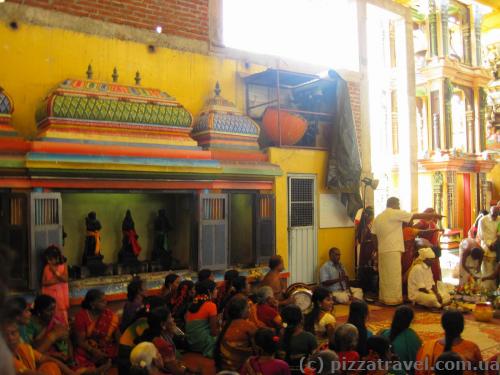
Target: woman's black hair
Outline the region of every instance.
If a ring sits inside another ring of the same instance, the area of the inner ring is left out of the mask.
[[[293,334],[298,326],[303,322],[303,315],[301,309],[296,305],[291,304],[284,307],[281,313],[282,319],[286,323],[286,327],[283,334],[282,346],[285,353],[285,357],[287,362],[289,361],[290,349],[291,341]]]
[[[322,301],[332,294],[328,289],[324,287],[319,286],[314,289],[312,296],[313,309],[309,313],[305,315],[304,322],[304,329],[309,332],[315,334],[315,323],[317,323],[319,319],[321,311],[321,307],[320,306]]]
[[[227,270],[224,275],[224,281],[229,282],[229,285],[227,286],[231,287],[232,285],[233,280],[239,276],[239,271],[234,269],[230,269],[232,270]]]
[[[262,350],[264,354],[269,355],[275,355],[279,348],[279,340],[274,331],[269,328],[265,327],[263,328],[259,328],[255,333],[254,337],[255,345]]]
[[[228,329],[234,320],[238,319],[242,319],[245,311],[248,307],[248,300],[245,296],[245,298],[233,298],[228,304],[226,308],[227,310],[227,319],[223,328],[217,338],[216,343],[214,349],[214,361],[217,369],[221,371],[222,360],[221,349],[221,345],[225,335]]]
[[[169,273],[165,278],[164,282],[164,286],[168,288],[180,277],[179,275],[174,273]]]
[[[389,360],[389,358],[387,358],[387,352],[389,351],[390,347],[390,342],[388,338],[383,336],[377,335],[368,338],[366,343],[367,351],[371,351],[376,352],[381,360]]]
[[[464,372],[464,361],[462,357],[458,353],[450,351],[446,351],[439,355],[434,366],[434,371],[435,375],[462,375]]]
[[[104,296],[104,294],[101,290],[97,289],[90,289],[86,294],[84,299],[81,304],[82,309],[91,310],[92,308],[91,304]]]
[[[232,282],[232,289],[219,304],[219,311],[224,311],[224,308],[225,310],[227,304],[232,300],[235,295],[242,292],[246,288],[247,284],[247,280],[246,276],[237,276]]]
[[[22,315],[28,306],[27,301],[23,297],[19,296],[14,296],[8,298],[5,302],[4,307],[5,309],[4,316],[9,319],[15,319],[21,315]]]
[[[201,282],[197,282],[195,285],[196,295],[199,296],[204,295],[208,295],[213,292],[216,286],[215,282],[209,279],[207,279]],[[207,300],[199,300],[201,301],[191,303],[191,304],[188,310],[192,313],[196,313],[206,301]]]
[[[143,280],[139,277],[134,277],[131,282],[127,285],[127,297],[128,301],[132,302],[141,291],[143,288]]]
[[[33,315],[38,316],[39,316],[47,309],[52,305],[56,305],[56,300],[51,296],[43,294],[42,294],[40,295],[39,295],[35,298],[32,310]]]
[[[239,293],[240,293],[246,289],[247,285],[247,277],[245,276],[240,276],[242,275],[238,276],[232,281],[232,286],[234,289],[234,294]]]
[[[454,340],[460,337],[464,329],[464,319],[462,313],[456,310],[448,310],[443,313],[441,319],[441,324],[445,332],[445,343],[444,352],[451,351]]]
[[[358,342],[356,350],[360,356],[365,356],[367,353],[366,345],[367,337],[366,319],[368,315],[368,306],[365,301],[357,300],[351,303],[349,309],[349,316],[347,322],[354,325],[358,330]]]
[[[61,264],[66,262],[66,258],[63,256],[61,251],[59,247],[55,245],[50,245],[44,250],[42,255],[44,263],[48,263],[49,258],[50,259],[56,259],[57,263]]]
[[[136,321],[141,318],[146,318],[148,317],[150,312],[158,308],[163,307],[167,307],[167,305],[164,299],[158,296],[149,296],[144,299],[143,307],[136,312],[133,319],[129,325],[129,326]]]
[[[198,278],[197,282],[199,283],[209,279],[212,274],[212,271],[209,269],[203,269],[198,272]]]
[[[154,309],[150,311],[147,318],[148,324],[148,328],[144,331],[142,335],[135,340],[135,345],[145,341],[152,342],[154,338],[161,336],[162,332],[162,324],[167,321],[167,320],[171,314],[170,310],[166,306],[162,306]]]
[[[393,319],[391,325],[390,334],[389,338],[392,343],[399,334],[408,329],[414,317],[414,313],[411,307],[403,305],[397,308],[394,314]]]

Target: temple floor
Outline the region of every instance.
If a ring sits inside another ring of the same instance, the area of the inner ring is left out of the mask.
[[[475,320],[473,313],[465,314],[465,329],[462,338],[475,342],[479,347],[485,360],[500,352],[500,319],[493,319],[490,323],[479,322]],[[443,330],[440,323],[440,313],[427,311],[416,307],[415,312],[415,316],[412,327],[424,341],[443,337]],[[396,307],[380,306],[369,304],[369,313],[367,325],[375,334],[382,329],[390,327],[395,308]],[[348,310],[348,305],[335,305],[335,313],[338,323],[343,323],[347,320]]]

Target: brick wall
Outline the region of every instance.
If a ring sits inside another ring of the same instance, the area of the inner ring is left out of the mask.
[[[360,110],[361,112],[360,103],[360,86],[359,82],[348,82],[348,88],[350,96],[351,104],[355,125],[357,140],[358,148],[361,155],[361,121]]]
[[[161,26],[166,34],[175,35],[199,40],[208,41],[208,6],[209,0],[7,0],[7,2],[16,3],[62,12],[76,16],[87,17],[98,20],[150,30],[155,30],[157,26]]]

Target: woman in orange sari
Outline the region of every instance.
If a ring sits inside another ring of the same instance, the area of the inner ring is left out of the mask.
[[[454,310],[449,310],[444,312],[441,318],[441,324],[445,332],[445,338],[434,340],[430,340],[425,342],[417,354],[416,360],[428,364],[427,369],[417,369],[415,372],[416,375],[432,375],[431,368],[436,362],[441,353],[451,351],[460,355],[464,362],[468,362],[465,368],[479,368],[479,364],[482,360],[482,356],[479,347],[474,343],[470,341],[462,339],[461,335],[464,329],[464,319],[461,312]],[[482,370],[477,372],[466,370],[463,375],[481,374]]]
[[[227,321],[217,340],[214,351],[214,358],[217,370],[226,370],[238,372],[249,357],[254,354],[253,345],[253,337],[257,329],[256,325],[248,320],[248,299],[245,297],[232,298],[226,307],[227,313]]]
[[[75,375],[77,374],[61,362],[56,359],[45,355],[32,348],[32,346],[25,343],[21,343],[19,331],[15,320],[2,321],[2,333],[9,349],[12,353],[13,357],[13,362],[16,374],[33,375]]]
[[[116,358],[120,333],[118,328],[119,320],[117,315],[105,306],[107,305],[104,293],[96,289],[92,289],[88,291],[82,304],[82,308],[75,316],[74,328],[77,344],[75,352],[75,361],[79,367],[95,367],[105,364],[110,360]]]

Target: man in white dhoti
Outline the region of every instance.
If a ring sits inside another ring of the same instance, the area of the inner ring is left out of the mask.
[[[331,248],[329,251],[329,256],[330,260],[323,265],[320,270],[320,278],[321,284],[332,292],[332,295],[337,303],[344,304],[348,304],[352,298],[359,299],[363,299],[363,291],[359,288],[349,287],[349,279],[343,266],[340,261],[340,250],[337,248]]]
[[[498,218],[500,210],[500,206],[492,206],[490,210],[490,214],[485,216],[479,221],[478,228],[478,235],[484,254],[482,265],[482,274],[486,277],[495,273],[497,262],[497,253],[500,243],[498,239],[500,235],[500,219]],[[484,280],[481,286],[487,290],[491,291],[496,289],[496,281],[492,280]]]
[[[434,261],[436,260],[434,251],[430,248],[423,248],[418,251],[419,255],[417,259],[415,260],[408,277],[408,296],[411,301],[417,304],[428,307],[439,308],[450,303],[451,299],[446,285],[439,281],[435,284],[431,268]]]
[[[414,214],[401,210],[399,199],[395,197],[392,197],[387,200],[387,208],[380,214],[376,217],[371,229],[373,234],[377,236],[378,250],[379,290],[379,301],[388,305],[397,305],[403,303],[402,288],[402,278],[401,255],[404,251],[404,246],[402,224],[411,222],[414,219],[422,219],[426,220],[439,219],[443,216],[435,213],[420,213]]]

